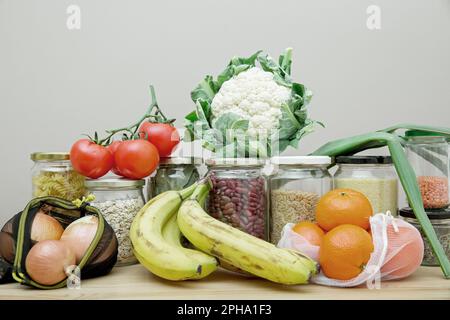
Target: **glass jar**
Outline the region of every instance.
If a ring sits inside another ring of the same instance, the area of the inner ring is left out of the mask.
[[[30,154],[30,157],[34,162],[31,172],[32,179],[32,197],[53,196],[62,198],[71,201],[80,198],[85,195],[84,177],[76,172],[72,167],[69,153],[61,152],[38,152]]]
[[[332,184],[332,180],[327,168],[332,162],[330,157],[324,156],[298,156],[294,157],[275,157],[271,159],[271,163],[275,168],[275,172],[270,179],[271,207],[270,240],[273,244],[277,244],[280,239],[283,227],[288,223],[297,223],[303,221],[315,221],[315,208],[321,196],[330,191]]]
[[[223,159],[208,159],[206,163],[208,167],[208,173],[211,179],[213,187],[210,192],[207,207],[210,215],[219,220],[261,239],[268,240],[268,212],[267,189],[267,182],[265,177],[262,172],[265,161],[260,159],[248,158],[225,158]]]
[[[439,209],[448,207],[449,203],[449,155],[448,144],[445,137],[430,133],[416,130],[410,130],[405,133],[407,140],[406,147],[407,157],[417,176],[419,187],[421,191],[424,207],[427,209]]]
[[[159,166],[155,175],[149,178],[148,188],[147,190],[148,200],[166,191],[173,190],[181,190],[195,183],[200,177],[200,175],[197,167],[202,163],[202,159],[194,157],[170,157],[168,158],[161,158],[160,161]]]
[[[448,258],[450,259],[450,209],[442,209],[438,210],[426,211],[429,219],[436,233],[437,237],[443,248]],[[424,240],[424,255],[422,265],[427,266],[438,266],[440,265],[438,261],[435,257],[432,249],[425,235],[422,230],[419,222],[416,218],[412,209],[410,208],[404,208],[398,211],[401,218],[410,223],[419,230]]]
[[[145,204],[143,193],[144,180],[132,180],[121,178],[103,178],[99,179],[87,179],[85,184],[89,192],[95,196],[95,200],[90,203],[100,210],[108,224],[112,227],[118,240],[119,245],[118,249],[117,266],[122,266],[136,263],[137,261],[133,254],[132,245],[129,236],[129,231],[134,217]]]
[[[336,158],[336,163],[339,167],[334,176],[334,188],[348,188],[353,189],[362,193],[368,198],[372,206],[374,213],[385,213],[389,210],[395,217],[398,209],[398,181],[396,172],[390,156],[340,156]]]

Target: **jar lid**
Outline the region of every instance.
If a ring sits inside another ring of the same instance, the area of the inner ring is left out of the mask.
[[[450,219],[450,209],[444,208],[446,209],[441,209],[425,210],[426,213],[429,219],[431,220]],[[408,207],[404,207],[406,208],[399,209],[398,212],[400,216],[407,218],[411,218],[416,219],[416,217],[412,209]]]
[[[448,137],[448,135],[439,133],[440,132],[434,132],[418,130],[408,130],[405,132],[405,136],[408,137]]]
[[[50,161],[69,160],[71,155],[67,152],[35,152],[30,155],[31,160],[36,161]]]
[[[198,157],[163,157],[161,158],[160,159],[160,165],[175,165],[192,164],[197,165],[202,164],[202,158]]]
[[[332,161],[331,157],[325,156],[286,156],[284,157],[279,156],[271,158],[271,163],[275,165],[329,165],[333,162]]]
[[[336,158],[336,163],[339,164],[392,164],[392,160],[391,156],[339,156],[337,157]]]
[[[251,167],[262,166],[266,163],[264,159],[256,158],[210,158],[205,161],[207,166],[247,166]]]
[[[109,178],[91,179],[85,179],[85,186],[88,188],[99,189],[106,188],[104,189],[115,188],[136,188],[143,187],[146,181],[142,179],[138,180],[134,180],[122,178],[107,177]]]

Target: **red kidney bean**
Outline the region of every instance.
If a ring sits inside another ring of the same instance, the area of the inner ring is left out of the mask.
[[[262,239],[268,239],[265,230],[267,205],[266,200],[266,185],[264,177],[251,178],[247,177],[239,178],[230,178],[218,177],[213,173],[210,175],[213,186],[209,196],[208,205],[208,212],[215,218],[241,230]]]

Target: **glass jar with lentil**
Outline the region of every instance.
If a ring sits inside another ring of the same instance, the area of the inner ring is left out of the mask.
[[[251,158],[225,158],[221,159],[209,159],[205,162],[208,167],[208,173],[213,185],[208,198],[208,211],[210,215],[219,220],[254,236],[264,240],[268,240],[268,219],[267,182],[265,177],[262,172],[265,162],[264,160]]]
[[[449,185],[449,153],[448,144],[445,137],[437,134],[416,130],[410,130],[405,133],[406,139],[406,151],[408,159],[412,166],[416,174],[422,197],[424,207],[427,209],[441,209],[449,206],[449,194],[450,190]]]

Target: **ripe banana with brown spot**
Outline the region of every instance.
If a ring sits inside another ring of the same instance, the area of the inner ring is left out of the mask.
[[[193,250],[187,249],[169,242],[163,238],[163,228],[172,217],[175,216],[183,200],[187,197],[194,191],[195,185],[180,191],[168,191],[158,196],[147,203],[139,212],[134,219],[130,229],[130,237],[133,247],[133,252],[140,263],[157,276],[170,280],[177,280],[200,279],[205,277],[215,270],[217,267],[216,259],[203,253],[193,254]],[[199,254],[203,256],[204,260],[201,260]]]
[[[283,284],[305,284],[318,270],[318,264],[308,257],[292,251],[278,248],[272,244],[241,231],[213,218],[206,213],[196,199],[203,197],[209,190],[209,185],[201,184],[197,188],[191,198],[184,201],[178,212],[177,221],[180,229],[183,234],[195,247],[224,261],[238,268],[271,281]]]

